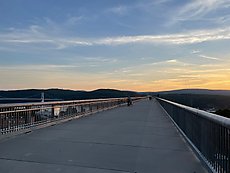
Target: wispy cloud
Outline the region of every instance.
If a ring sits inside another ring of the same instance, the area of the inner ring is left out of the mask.
[[[111,58],[97,57],[85,57],[84,60],[92,62],[101,63],[115,63],[119,60],[115,58]]]
[[[203,16],[209,13],[214,10],[217,10],[225,8],[229,8],[230,6],[230,0],[194,0],[187,4],[182,7],[175,16],[174,20],[175,19],[177,21],[181,21],[193,19],[198,19]]]
[[[132,43],[156,43],[177,44],[192,44],[199,43],[207,41],[211,41],[220,40],[230,39],[230,28],[224,28],[222,29],[202,30],[196,30],[188,32],[172,34],[164,35],[147,35],[129,36],[115,37],[111,37],[94,40],[90,43],[93,44],[116,45],[118,45]]]
[[[220,61],[222,59],[215,57],[213,57],[205,55],[199,55],[199,57],[200,57],[211,60],[216,60]]]
[[[117,15],[123,15],[127,14],[130,8],[130,7],[122,5],[114,7],[113,7],[106,10],[107,13],[113,13]]]
[[[192,49],[191,54],[196,54],[200,53],[200,50],[193,50]]]
[[[11,28],[8,32],[4,32],[0,33],[0,45],[6,45],[4,46],[11,45],[15,45],[26,44],[31,46],[33,44],[45,44],[45,45],[55,49],[62,49],[70,46],[77,45],[82,45],[86,46],[87,45],[91,45],[91,43],[83,40],[81,39],[73,39],[56,36],[55,36],[51,33],[48,31],[44,31],[46,30],[42,27],[36,25],[32,25],[27,29],[19,29]]]
[[[83,46],[106,45],[121,45],[133,43],[163,44],[174,44],[178,45],[183,44],[194,44],[204,42],[230,39],[230,27],[205,30],[195,30],[187,32],[163,35],[146,35],[124,36],[113,37],[99,38],[75,38],[58,36],[50,35],[47,33],[43,33],[41,29],[37,26],[32,26],[27,30],[17,30],[11,31],[7,33],[0,33],[0,46],[20,45],[21,44],[27,45],[40,44],[44,44],[49,46],[54,49],[63,49],[67,47],[76,46]]]
[[[168,63],[175,63],[179,62],[175,59],[170,60],[166,61]]]
[[[155,6],[165,4],[173,0],[155,0],[153,1],[143,1],[135,3],[134,3],[127,5],[128,4],[124,5],[114,6],[114,7],[106,9],[105,12],[107,13],[111,13],[122,16],[128,14],[132,11],[144,11],[142,10],[146,11],[144,12],[151,11],[153,6]]]
[[[152,3],[157,4],[164,4],[169,2],[173,0],[157,0]]]
[[[39,64],[35,65],[33,64],[30,64],[26,65],[12,65],[4,66],[0,66],[0,70],[3,71],[17,70],[20,71],[66,71],[68,69],[78,68],[81,66],[77,65],[65,65],[49,64]]]
[[[66,22],[67,25],[74,25],[81,21],[81,20],[85,18],[82,16],[72,16],[68,18]]]

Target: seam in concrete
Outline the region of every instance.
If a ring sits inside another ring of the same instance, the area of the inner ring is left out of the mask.
[[[28,163],[42,164],[53,165],[57,165],[68,166],[75,167],[88,168],[102,170],[115,171],[117,172],[130,173],[128,170],[115,169],[111,168],[106,168],[100,167],[90,166],[80,165],[79,163],[75,164],[71,164],[59,163],[46,162],[36,161],[27,160],[17,159],[4,158],[0,158],[0,160],[11,161],[21,162]]]
[[[63,140],[61,141],[68,142],[78,143],[89,144],[101,145],[116,146],[127,147],[145,149],[161,150],[168,150],[173,151],[188,152],[185,150],[178,149],[168,148],[152,147],[137,145],[116,144],[109,143],[97,142],[92,142],[88,141],[90,142],[84,141],[71,141]]]

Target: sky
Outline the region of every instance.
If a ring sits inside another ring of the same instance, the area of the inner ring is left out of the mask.
[[[0,90],[36,88],[61,88],[77,90],[92,90],[100,88],[111,88],[124,90],[147,91],[157,91],[179,89],[185,88],[230,89],[230,0],[0,0]]]

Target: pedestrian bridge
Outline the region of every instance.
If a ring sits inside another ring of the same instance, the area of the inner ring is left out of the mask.
[[[124,101],[116,100],[117,105],[114,103],[105,107],[98,103],[89,106],[88,111],[81,107],[79,109],[86,113],[78,114],[78,107],[75,111],[75,116],[68,116],[68,118],[58,118],[58,120],[45,122],[40,120],[39,124],[34,121],[37,118],[32,118],[34,107],[24,105],[23,107],[30,110],[30,118],[26,117],[28,122],[24,126],[17,120],[17,126],[9,127],[9,121],[6,128],[4,120],[8,120],[11,115],[11,125],[13,124],[12,115],[16,120],[21,118],[19,106],[17,108],[18,114],[14,113],[13,108],[8,108],[7,113],[3,114],[7,110],[2,108],[2,134],[0,140],[0,172],[5,173],[14,173],[18,172],[29,173],[53,173],[57,172],[76,173],[137,173],[201,173],[210,171],[228,173],[229,171],[229,141],[230,137],[229,128],[229,120],[221,119],[220,125],[217,119],[212,122],[210,117],[206,119],[212,126],[212,130],[203,124],[205,116],[198,116],[199,112],[193,115],[197,121],[200,117],[199,125],[193,125],[194,129],[188,125],[196,122],[190,117],[190,122],[185,122],[187,114],[192,114],[194,110],[185,110],[186,106],[180,111],[182,105],[179,105],[159,99],[154,99],[150,100],[141,98],[131,106],[124,105]],[[215,128],[215,123],[222,127],[219,135]],[[180,115],[185,114],[182,119],[173,115],[175,114]],[[203,134],[205,139],[209,138],[209,142],[204,143]],[[199,129],[201,124],[206,130]],[[98,111],[101,107],[105,111]],[[215,136],[218,140],[213,142]],[[55,115],[55,108],[52,112]],[[198,135],[195,139],[193,135]],[[224,144],[219,140],[224,140]],[[208,147],[208,151],[203,149]]]

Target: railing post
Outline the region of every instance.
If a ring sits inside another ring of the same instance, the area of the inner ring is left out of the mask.
[[[51,117],[49,118],[53,119],[54,117],[54,105],[52,103],[51,108]]]

